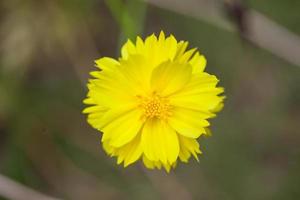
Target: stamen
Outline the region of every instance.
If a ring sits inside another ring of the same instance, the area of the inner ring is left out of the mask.
[[[149,96],[146,97],[138,96],[141,102],[140,106],[144,111],[144,116],[142,117],[148,118],[152,118],[165,119],[171,115],[171,107],[169,103],[168,99],[159,96],[158,94],[154,93]]]

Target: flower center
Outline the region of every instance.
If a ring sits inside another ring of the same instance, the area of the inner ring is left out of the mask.
[[[155,93],[152,94],[152,95],[145,97],[138,96],[140,97],[141,103],[140,105],[141,107],[144,111],[144,113],[143,117],[148,118],[152,118],[165,119],[171,115],[170,108],[171,110],[171,107],[167,98],[161,97]]]

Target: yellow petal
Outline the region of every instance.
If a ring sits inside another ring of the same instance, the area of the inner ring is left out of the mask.
[[[144,52],[145,46],[145,45],[142,39],[138,36],[136,40],[136,50],[135,54],[142,55],[144,54],[141,52]],[[133,55],[134,55],[134,53],[130,53]]]
[[[172,35],[170,35],[167,39],[166,37],[165,43],[158,53],[161,57],[160,60],[168,60],[166,59],[173,60],[175,58],[177,51],[177,42],[174,36]]]
[[[117,118],[113,121],[106,125],[103,129],[103,134],[102,141],[109,140],[110,145],[114,147],[120,147],[124,145],[133,140],[133,139],[137,134],[140,130],[143,124],[143,122],[141,119],[141,112],[139,109],[135,109]]]
[[[221,90],[220,92],[219,89],[215,87],[219,81],[216,77],[216,76],[208,74],[209,73],[201,72],[203,73],[198,73],[192,74],[191,78],[189,82],[180,93],[176,94],[177,95],[185,96],[187,95],[203,93],[219,91],[219,93],[223,91]]]
[[[190,82],[179,92],[175,94],[170,97],[170,103],[175,106],[191,109],[200,110],[206,112],[212,111],[222,102],[224,98],[219,96],[217,96],[223,92],[223,88],[215,87],[218,82],[217,77],[204,73],[198,74],[193,74]]]
[[[118,105],[112,108],[111,108],[104,113],[102,117],[98,119],[98,123],[101,128],[101,129],[105,126],[112,122],[118,118],[128,113],[134,109],[136,108],[136,104],[133,102],[129,102],[129,103]]]
[[[102,57],[104,58],[101,58],[95,61],[97,67],[98,67],[103,70],[113,70],[119,66],[119,62],[112,58],[106,57]]]
[[[180,41],[177,45],[177,49],[175,58],[176,60],[180,59],[180,58],[184,53],[188,45],[188,42],[182,41]]]
[[[150,86],[149,82],[150,82],[151,73],[152,69],[147,63],[144,57],[139,55],[132,55],[131,57],[126,60],[121,60],[121,67],[120,69],[122,73],[127,79],[127,81],[131,83],[132,87],[131,88],[131,92],[133,92],[137,94],[142,93],[142,94],[149,90]]]
[[[160,43],[161,42],[165,41],[165,35],[163,31],[161,31],[158,38],[160,39],[158,39]]]
[[[153,161],[150,161],[144,154],[143,158],[143,162],[146,167],[150,169],[154,169],[155,166]]]
[[[103,143],[102,141],[103,148],[107,154],[111,156],[115,156],[115,153],[117,148],[113,147],[109,144],[109,141],[104,141]]]
[[[112,77],[111,72],[107,72],[101,71],[101,78],[95,79],[90,79],[88,85],[89,92],[87,93],[88,98],[93,99],[88,101],[92,101],[96,104],[101,105],[107,107],[112,107],[121,103],[125,102],[130,101],[134,98],[135,93],[134,93],[132,88],[133,88],[124,77],[123,78],[119,72],[119,74],[115,73]],[[124,91],[129,91],[125,93]]]
[[[203,72],[203,71],[205,68],[207,62],[204,56],[199,54],[199,52],[196,52],[195,54],[189,62],[192,65],[193,69],[193,73],[199,73]]]
[[[100,130],[101,127],[99,123],[98,124],[99,119],[103,117],[103,116],[107,110],[108,109],[102,106],[97,105],[95,106],[91,106],[84,109],[83,112],[84,114],[88,114],[88,116],[87,120],[90,125],[99,130]]]
[[[129,55],[131,54],[135,54],[136,52],[136,48],[134,44],[133,44],[131,40],[127,39],[129,40],[122,46],[121,51],[121,55],[123,59],[128,59]]]
[[[166,165],[173,164],[176,160],[178,156],[179,152],[179,145],[177,135],[175,131],[164,122],[159,120],[150,120],[145,123],[142,133],[142,144],[144,153],[148,160],[153,161],[159,161]]]
[[[135,162],[141,157],[142,153],[141,139],[141,135],[139,132],[132,141],[121,147],[117,148],[111,146],[109,141],[105,141],[103,142],[103,146],[105,150],[109,155],[116,156],[118,157],[117,162],[119,164],[121,164],[124,160],[124,167],[126,167],[131,164]]]
[[[191,155],[192,154],[197,161],[199,161],[198,158],[197,154],[200,154],[201,152],[199,148],[199,144],[196,139],[188,138],[180,135],[178,136],[180,145],[180,150],[179,157],[182,162],[187,162]]]
[[[187,64],[182,64],[175,62],[165,62],[157,67],[153,70],[151,78],[151,82],[152,90],[157,91],[161,94],[167,96],[171,94],[176,92],[184,87],[190,79],[191,75],[191,67]]]
[[[185,63],[189,61],[192,56],[197,49],[196,48],[192,48],[194,49],[191,49],[185,52],[182,56],[178,57],[177,61],[181,63]]]
[[[198,111],[181,108],[175,108],[172,113],[168,120],[169,125],[174,129],[180,134],[187,137],[192,138],[198,138],[201,134],[205,134],[206,133],[204,128],[208,126],[209,126],[209,124],[207,120],[205,120],[203,113],[202,113]]]
[[[158,38],[153,34],[150,36],[146,38],[145,42],[139,37],[137,37],[135,44],[130,41],[130,40],[126,42],[126,43],[122,48],[122,59],[126,60],[128,59],[133,55],[143,55],[147,61],[143,63],[145,64],[146,63],[153,68],[156,67],[163,62],[167,61],[168,60],[173,60],[177,54],[178,50],[178,46],[179,47],[175,38],[172,34],[168,37],[164,37],[166,36],[162,30]]]
[[[121,148],[123,150],[126,155],[124,159],[124,167],[125,167],[135,162],[141,157],[143,150],[142,148],[140,136],[142,134],[138,134],[136,138],[133,141]]]
[[[164,167],[167,172],[169,173],[171,169],[171,168],[175,168],[177,163],[178,162],[174,162],[171,166],[169,163],[163,163],[159,161],[150,161],[144,154],[143,158],[143,162],[146,167],[150,169],[152,169],[156,168],[161,169],[161,167]]]
[[[172,105],[185,108],[197,110],[205,112],[215,111],[223,100],[223,97],[215,96],[217,95],[207,94],[202,94],[200,95],[196,95],[184,97],[180,97],[172,98],[171,103],[172,101]]]

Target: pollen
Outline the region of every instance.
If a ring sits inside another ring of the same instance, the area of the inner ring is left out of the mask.
[[[147,119],[150,118],[156,118],[164,120],[168,118],[171,114],[171,107],[167,98],[159,96],[158,94],[154,93],[149,96],[145,97],[139,96],[138,97],[140,100],[141,101],[140,106],[144,111],[144,113],[143,117]]]

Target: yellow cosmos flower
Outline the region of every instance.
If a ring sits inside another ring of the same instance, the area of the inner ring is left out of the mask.
[[[172,35],[167,38],[162,31],[158,38],[153,34],[143,41],[139,36],[134,44],[129,39],[122,48],[121,57],[117,60],[106,57],[96,60],[96,66],[101,70],[90,72],[94,78],[89,80],[87,97],[83,103],[91,105],[82,112],[88,114],[88,122],[96,129],[102,132],[102,143],[105,151],[112,156],[116,156],[118,165],[123,162],[125,167],[141,159],[146,167],[151,169],[164,167],[168,171],[176,165],[177,161],[187,162],[192,155],[198,160],[197,154],[201,153],[197,139],[202,135],[207,135],[209,123],[207,119],[214,117],[216,112],[222,108],[223,97],[217,96],[223,92],[223,88],[217,87],[218,80],[215,76],[204,72],[206,60],[196,49],[187,50],[188,42],[182,41],[178,42]]]

